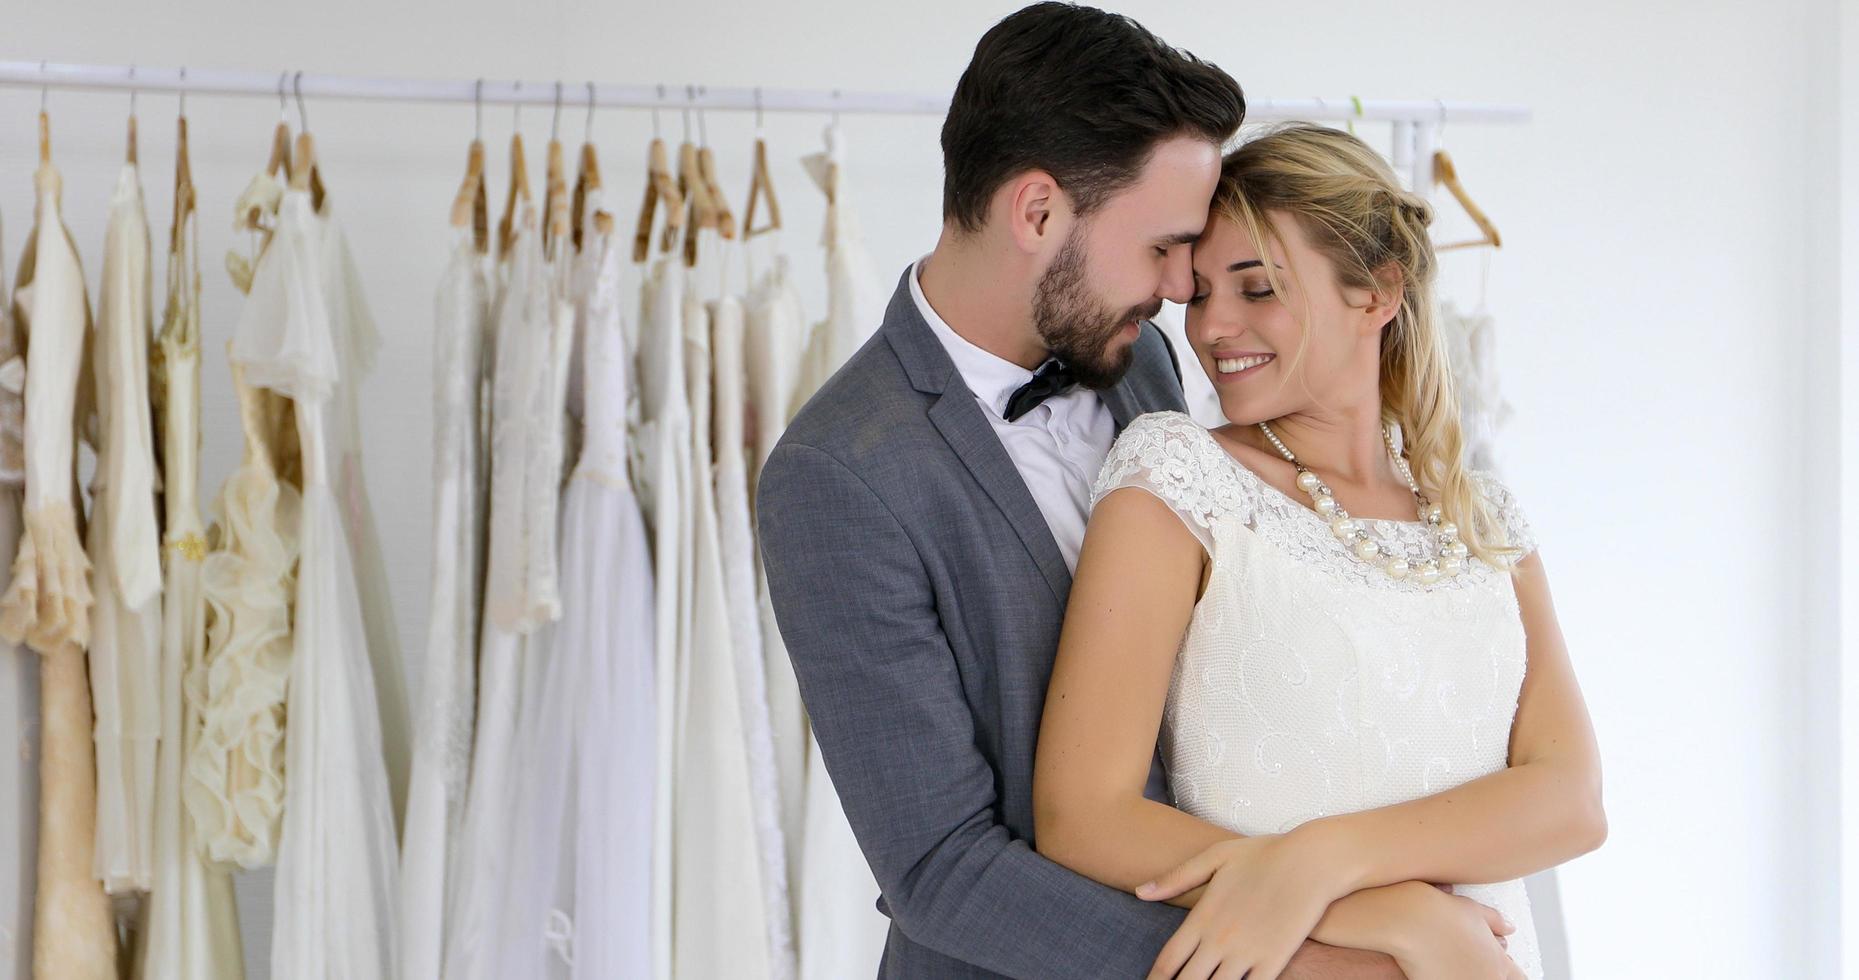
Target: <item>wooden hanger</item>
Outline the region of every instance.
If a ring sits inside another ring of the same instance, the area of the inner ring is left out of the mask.
[[[128,119],[128,128],[126,162],[131,165],[136,165],[138,161],[137,144],[137,123],[136,116],[132,113]]]
[[[450,221],[454,228],[472,227],[474,246],[481,255],[488,249],[488,213],[484,166],[485,155],[482,140],[474,138],[469,147],[466,172],[452,205]]]
[[[501,259],[514,245],[516,204],[520,198],[526,205],[531,199],[528,183],[526,160],[520,132],[513,134],[511,142],[511,173],[505,205],[498,226],[498,254]]]
[[[1501,238],[1498,231],[1480,207],[1476,204],[1460,182],[1449,154],[1443,148],[1435,151],[1433,158],[1434,181],[1445,186],[1484,236],[1480,239],[1436,245],[1435,252],[1480,247],[1501,248]]]
[[[782,224],[780,209],[768,166],[765,140],[758,135],[754,145],[751,181],[743,223],[743,234],[745,241],[758,235],[781,230]],[[766,197],[768,213],[768,224],[760,228],[753,227],[758,203],[761,197]]]
[[[51,162],[51,149],[48,111],[42,108],[38,118],[38,128],[39,162],[41,166],[48,166]]]
[[[650,258],[652,247],[652,235],[656,210],[662,202],[666,212],[666,235],[674,241],[684,222],[684,197],[670,170],[668,151],[663,140],[655,136],[649,147],[646,185],[634,242],[633,261],[640,264]]]
[[[560,140],[552,138],[548,144],[545,182],[547,222],[545,226],[543,238],[545,250],[549,250],[552,254],[558,243],[571,235],[571,224],[569,210],[569,195],[565,172],[563,148]]]
[[[573,188],[570,207],[571,234],[574,247],[579,251],[584,245],[586,195],[602,188],[597,152],[591,138],[591,131],[595,100],[595,87],[593,82],[588,82],[588,104],[587,127],[579,154],[576,179]],[[611,229],[611,215],[607,219],[607,230]],[[596,216],[597,227],[600,221],[601,210]]]
[[[687,268],[696,265],[699,233],[704,229],[717,229],[719,216],[701,171],[700,155],[696,146],[687,140],[679,149],[678,183],[690,204],[690,219],[684,230],[683,254]],[[675,238],[668,234],[664,245],[669,250],[675,243]]]
[[[315,149],[312,136],[307,131],[299,134],[296,139],[292,160],[289,185],[291,189],[301,191],[310,190],[311,175],[315,165]]]
[[[705,121],[701,108],[698,112],[700,143],[698,155],[698,175],[702,182],[713,215],[714,225],[723,239],[734,240],[736,233],[736,223],[718,179],[714,152],[708,142]]]

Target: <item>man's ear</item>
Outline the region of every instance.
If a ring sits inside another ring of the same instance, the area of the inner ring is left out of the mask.
[[[1069,202],[1051,175],[1043,170],[1029,170],[1016,176],[1003,185],[997,200],[997,207],[1004,215],[1011,240],[1021,251],[1032,254],[1046,250],[1070,213]]]

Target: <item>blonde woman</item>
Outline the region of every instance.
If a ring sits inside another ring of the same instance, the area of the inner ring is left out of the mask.
[[[1207,228],[1195,246],[1187,334],[1231,424],[1210,431],[1177,412],[1142,416],[1122,432],[1099,477],[1042,723],[1035,769],[1036,842],[1040,853],[1102,883],[1193,910],[1156,962],[1152,977],[1274,979],[1304,940],[1387,952],[1409,977],[1541,976],[1523,877],[1597,848],[1606,836],[1597,747],[1552,606],[1545,570],[1517,502],[1491,475],[1466,471],[1448,363],[1435,321],[1428,204],[1402,190],[1378,155],[1350,134],[1299,124],[1253,139],[1227,157]],[[1175,808],[1142,794],[1158,738]]]

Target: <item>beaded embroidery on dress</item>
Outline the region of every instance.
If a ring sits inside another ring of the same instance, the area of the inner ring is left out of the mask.
[[[1524,631],[1507,572],[1470,557],[1462,574],[1430,585],[1396,579],[1350,553],[1322,516],[1265,482],[1226,451],[1205,428],[1183,413],[1142,415],[1126,428],[1106,460],[1093,491],[1093,504],[1119,488],[1140,487],[1172,508],[1211,556],[1212,573],[1181,642],[1163,713],[1162,752],[1178,808],[1244,835],[1283,833],[1312,818],[1383,807],[1433,794],[1503,768],[1526,661]],[[1517,926],[1508,950],[1527,976],[1541,977],[1541,961],[1523,882],[1455,885],[1455,891],[1500,911]],[[1535,548],[1528,525],[1510,492],[1488,474],[1473,474],[1519,557]],[[1416,522],[1361,521],[1384,554],[1423,558],[1431,540],[1427,526]]]

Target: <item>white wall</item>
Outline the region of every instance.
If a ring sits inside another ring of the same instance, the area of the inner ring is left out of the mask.
[[[1561,877],[1578,977],[1826,975],[1834,875],[1804,811],[1829,799],[1809,762],[1813,690],[1833,649],[1810,646],[1805,550],[1828,547],[1802,479],[1830,435],[1807,428],[1810,338],[1828,309],[1804,285],[1817,216],[1800,188],[1813,117],[1805,91],[1837,48],[1812,38],[1836,0],[1664,2],[1255,4],[1149,0],[1120,6],[1155,31],[1229,68],[1253,96],[1449,97],[1529,104],[1536,116],[1527,127],[1447,126],[1443,140],[1508,243],[1488,265],[1488,304],[1501,323],[1503,379],[1516,410],[1505,464],[1537,528],[1606,760],[1611,842]],[[583,80],[946,91],[1005,2],[570,4],[301,2],[290,9],[225,0],[90,1],[13,10],[0,58],[424,76],[548,79]],[[471,108],[317,102],[308,106],[336,208],[346,219],[387,345],[367,391],[370,472],[407,650],[422,645],[428,565],[429,303],[444,251],[444,217],[471,132]],[[937,231],[940,171],[935,119],[849,118],[851,191],[887,275],[928,249]],[[195,175],[203,196],[208,351],[228,338],[236,305],[217,258],[230,244],[230,202],[263,158],[277,105],[265,99],[192,98]],[[126,96],[53,91],[54,139],[73,233],[94,264],[121,143]],[[794,254],[811,309],[819,310],[818,198],[794,160],[817,146],[820,118],[769,118],[770,139]],[[34,91],[0,90],[0,208],[12,257],[29,222]],[[607,110],[594,123],[623,221],[630,220],[649,115]],[[206,391],[206,488],[215,487],[237,460],[236,414],[216,355]],[[142,97],[150,207],[166,212],[173,98]],[[732,194],[746,185],[747,118],[714,114],[708,125]],[[1448,258],[1449,296],[1477,301],[1482,260]],[[511,113],[485,113],[498,180]],[[532,149],[547,139],[548,111],[528,109],[521,120]],[[562,134],[578,142],[584,115],[570,107]]]

